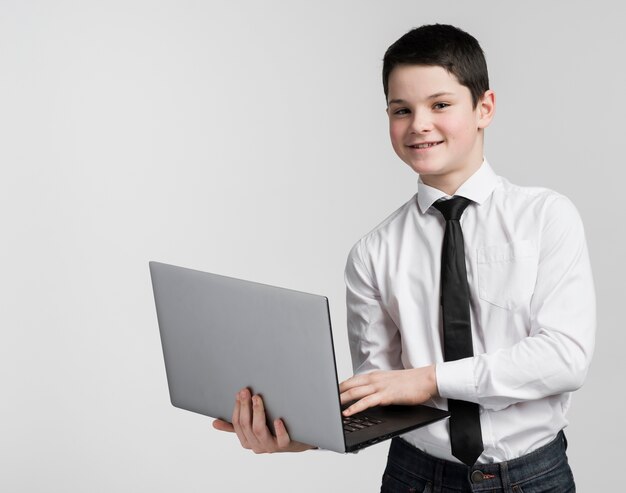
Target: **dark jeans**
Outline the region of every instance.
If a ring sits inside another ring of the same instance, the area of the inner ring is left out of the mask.
[[[454,493],[463,492],[506,493],[575,493],[574,479],[566,455],[567,442],[562,430],[552,442],[531,453],[516,459],[505,462],[481,465],[471,467],[435,458],[419,450],[400,438],[394,438],[391,444],[381,489],[381,493]]]

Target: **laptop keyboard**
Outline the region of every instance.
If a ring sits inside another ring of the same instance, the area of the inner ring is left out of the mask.
[[[373,418],[363,414],[359,414],[348,417],[342,417],[343,423],[343,428],[346,433],[348,433],[371,427],[383,423],[383,421],[378,419]]]

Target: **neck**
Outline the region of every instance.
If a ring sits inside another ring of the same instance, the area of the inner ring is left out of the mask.
[[[427,175],[421,176],[422,181],[427,185],[442,191],[447,195],[453,196],[460,187],[464,183],[479,169],[483,161],[482,156],[479,161],[475,161],[471,166],[466,166],[455,172],[442,175]]]

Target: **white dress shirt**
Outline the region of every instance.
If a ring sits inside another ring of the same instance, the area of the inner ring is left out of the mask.
[[[595,328],[595,294],[583,227],[575,207],[566,197],[547,189],[515,186],[495,174],[486,161],[455,193],[473,201],[464,212],[460,222],[463,230],[469,290],[474,357],[444,363],[440,303],[440,269],[445,220],[432,204],[448,195],[419,181],[417,194],[351,248],[346,267],[348,326],[354,373],[420,367],[435,364],[439,397],[424,404],[447,410],[447,397],[479,403],[484,450],[478,463],[498,462],[517,458],[550,442],[568,423],[566,418],[571,392],[582,386],[593,351]],[[451,454],[447,419],[403,435],[404,440],[434,456],[459,463]]]

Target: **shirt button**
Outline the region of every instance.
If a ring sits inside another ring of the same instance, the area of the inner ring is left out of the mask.
[[[484,476],[482,472],[479,470],[474,470],[471,475],[471,481],[474,483],[478,483],[483,481],[484,480]]]

